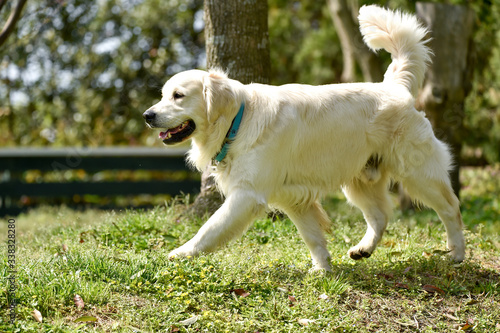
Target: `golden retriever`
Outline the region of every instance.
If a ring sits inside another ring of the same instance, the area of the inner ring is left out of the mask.
[[[163,128],[160,137],[167,146],[191,139],[192,145],[188,155],[188,161],[199,170],[211,167],[217,184],[226,197],[225,202],[190,241],[171,252],[169,256],[194,256],[202,252],[208,252],[242,234],[254,219],[271,207],[285,212],[296,226],[311,253],[314,270],[330,270],[330,258],[323,232],[329,228],[330,221],[319,200],[330,191],[341,186],[349,202],[361,209],[367,224],[366,234],[359,243],[348,251],[350,258],[357,259],[371,256],[381,238],[391,213],[391,202],[388,191],[391,179],[401,182],[412,197],[435,210],[446,227],[450,256],[457,261],[464,260],[465,248],[459,202],[451,188],[448,172],[452,163],[448,147],[436,138],[425,114],[414,109],[415,98],[422,83],[431,52],[425,44],[426,29],[411,15],[391,11],[375,6],[363,6],[359,15],[360,28],[366,44],[373,50],[384,49],[391,53],[392,60],[382,83],[356,83],[315,86],[296,84],[277,86],[258,84],[245,85],[218,71],[189,70],[175,75],[162,87],[162,100],[142,114],[150,128]]]

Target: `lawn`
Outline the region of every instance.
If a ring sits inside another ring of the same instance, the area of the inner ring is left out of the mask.
[[[334,193],[323,202],[332,220],[332,232],[327,236],[332,257],[333,274],[309,273],[311,266],[308,251],[290,220],[266,218],[256,221],[244,237],[212,254],[171,261],[166,259],[169,251],[187,241],[204,221],[181,216],[185,206],[183,199],[145,211],[102,212],[93,210],[75,211],[62,207],[42,207],[14,218],[16,227],[16,296],[17,300],[15,325],[11,325],[9,317],[12,300],[8,293],[9,283],[0,285],[0,331],[13,332],[375,332],[500,332],[500,166],[482,169],[465,169],[462,173],[462,211],[466,226],[467,258],[462,264],[455,264],[447,259],[444,228],[434,213],[426,210],[402,214],[397,210],[376,252],[368,259],[357,261],[350,260],[345,252],[364,235],[365,224],[359,211],[347,205],[340,193]],[[7,218],[1,223],[2,263],[0,274],[4,282],[10,276],[7,258]],[[38,322],[33,315],[34,309],[40,312],[42,323]]]

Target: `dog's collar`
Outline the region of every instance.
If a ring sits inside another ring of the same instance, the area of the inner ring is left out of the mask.
[[[226,135],[223,145],[221,149],[217,155],[215,156],[214,161],[220,163],[225,157],[230,144],[234,139],[239,129],[244,110],[245,106],[244,102],[243,101],[238,112],[235,118],[234,118],[231,126],[230,129]]]

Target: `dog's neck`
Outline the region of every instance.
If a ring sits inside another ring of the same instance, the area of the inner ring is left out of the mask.
[[[220,124],[215,124],[208,130],[209,136],[201,138],[193,138],[192,142],[192,146],[188,154],[188,162],[202,172],[207,166],[219,165],[226,157],[230,144],[235,138],[240,126],[242,117],[245,109],[245,103],[242,102],[239,110],[235,117],[233,118],[228,130],[222,129],[227,127]]]
[[[241,121],[245,107],[245,103],[242,102],[239,110],[236,116],[233,120],[230,128],[225,137],[222,147],[217,155],[213,159],[214,163],[220,163],[225,158],[227,154],[227,150],[228,150],[231,143],[235,138],[240,126]]]

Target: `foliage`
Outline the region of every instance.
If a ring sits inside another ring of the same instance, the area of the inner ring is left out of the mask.
[[[484,232],[487,234],[491,232],[500,233],[500,164],[481,169],[473,168],[464,168],[461,172],[461,181],[464,185],[461,194],[465,199],[462,204],[462,209],[463,219],[467,221],[470,228],[480,233]],[[484,221],[492,221],[491,226]]]
[[[14,328],[5,321],[10,303],[5,284],[0,287],[0,330],[19,332],[49,331],[60,332],[183,332],[194,331],[219,332],[284,332],[304,330],[314,332],[412,332],[417,330],[447,332],[464,331],[492,332],[500,329],[500,267],[498,263],[500,236],[498,200],[490,210],[477,198],[499,198],[500,183],[492,185],[488,180],[500,171],[499,166],[487,169],[467,169],[464,176],[463,211],[467,232],[467,260],[461,264],[451,263],[444,254],[445,238],[444,228],[433,212],[425,211],[395,216],[377,250],[368,260],[352,261],[346,254],[348,248],[361,238],[365,228],[361,213],[349,206],[336,194],[326,200],[325,204],[335,226],[328,237],[334,273],[326,275],[308,272],[311,266],[307,250],[290,220],[260,219],[242,238],[212,254],[170,261],[166,258],[169,250],[187,241],[202,224],[201,220],[178,219],[185,205],[161,206],[149,211],[99,212],[91,210],[76,212],[63,208],[41,208],[16,218],[16,236],[23,240],[16,255],[18,291],[17,321]],[[85,305],[81,310],[74,303],[74,294],[80,295]],[[0,267],[0,277],[5,279],[8,275],[5,259]],[[43,323],[37,323],[31,314],[35,309],[41,312]],[[5,241],[6,229],[2,228],[0,237]],[[4,241],[0,251],[7,251]]]
[[[491,162],[500,160],[500,97],[499,93],[500,89],[500,0],[474,1],[472,7],[475,11],[477,16],[477,29],[474,41],[477,52],[475,63],[475,76],[471,93],[467,100],[464,121],[466,131],[464,139],[465,143],[471,147],[478,147],[486,159]]]
[[[312,1],[288,1],[270,0],[269,5],[269,24],[271,47],[272,79],[274,84],[283,84],[297,82],[313,84],[323,84],[338,81],[342,70],[342,56],[339,42],[334,30],[332,21],[325,3]]]
[[[0,145],[6,146],[66,146],[131,145],[140,144],[161,145],[153,132],[146,130],[141,117],[142,112],[160,98],[160,86],[171,75],[184,69],[205,67],[202,0],[101,0],[84,1],[80,0],[43,0],[28,2],[14,34],[0,50]],[[269,0],[269,21],[273,85],[295,82],[321,84],[337,82],[342,71],[342,56],[339,42],[325,2]],[[478,155],[480,159],[492,162],[499,160],[500,132],[500,98],[497,93],[500,89],[500,46],[500,0],[448,1],[436,1],[470,6],[476,13],[477,30],[474,39],[476,52],[475,73],[471,91],[464,114],[466,154]],[[359,4],[378,3],[394,9],[415,10],[415,1],[390,0],[382,1],[358,0]],[[3,10],[0,16],[4,22],[8,12]],[[380,53],[387,61],[388,55]]]
[[[160,98],[160,92],[165,76],[186,69],[199,66],[203,61],[202,27],[200,17],[201,0],[171,1],[148,0],[144,1],[84,1],[80,0],[54,1],[47,0],[28,4],[25,15],[18,24],[18,38],[2,49],[2,75],[3,83],[0,89],[5,97],[2,110],[0,142],[4,145],[50,145],[89,146],[119,144],[135,144],[143,135],[143,140],[147,138],[141,116],[142,112]]]

